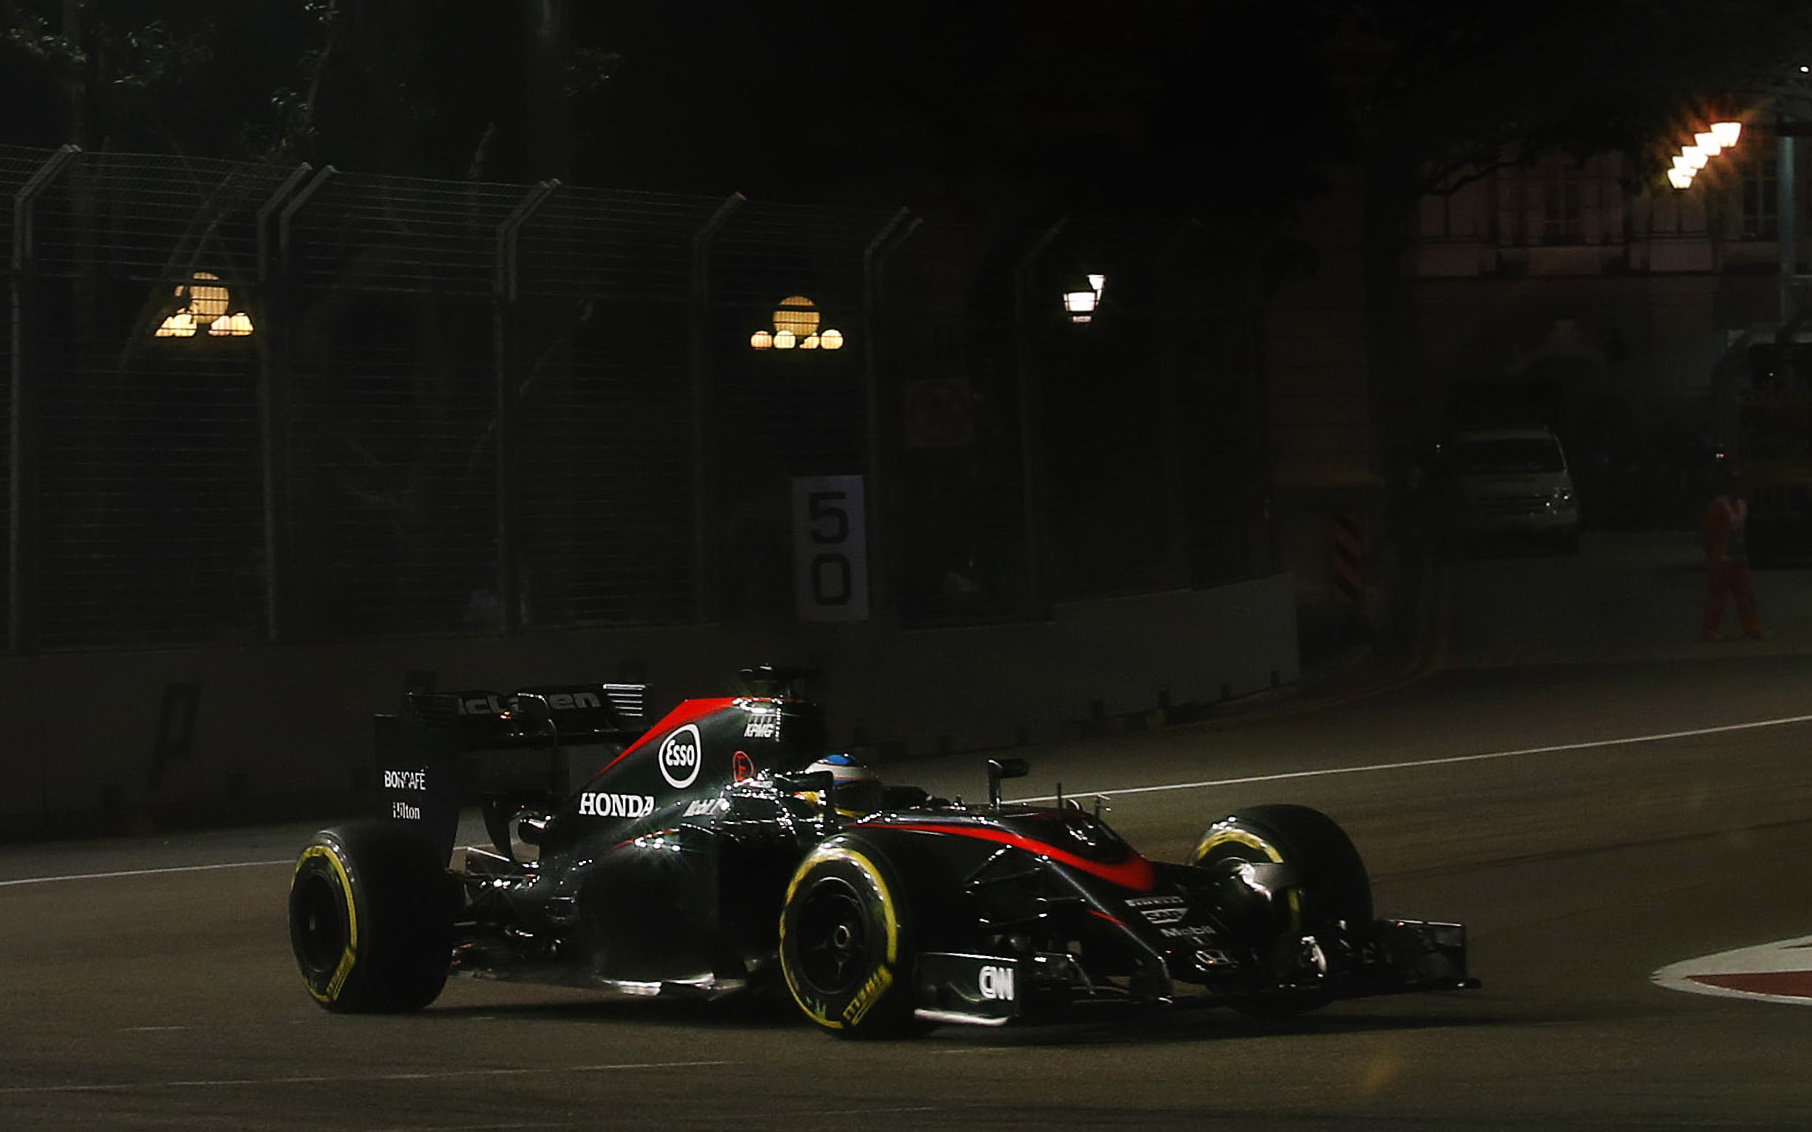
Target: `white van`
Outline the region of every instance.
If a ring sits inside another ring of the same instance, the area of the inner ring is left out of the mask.
[[[1553,433],[1543,428],[1505,428],[1462,432],[1456,437],[1452,456],[1455,491],[1456,524],[1461,535],[1470,539],[1517,536],[1535,539],[1571,553],[1578,549],[1579,507],[1563,450]]]

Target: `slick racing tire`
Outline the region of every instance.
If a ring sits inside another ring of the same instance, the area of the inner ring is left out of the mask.
[[[1272,916],[1257,950],[1270,959],[1275,973],[1286,978],[1298,959],[1305,936],[1329,943],[1368,930],[1374,916],[1369,873],[1347,834],[1331,819],[1313,808],[1297,805],[1263,805],[1240,809],[1208,828],[1193,853],[1196,866],[1219,871],[1241,862],[1287,864],[1295,871],[1297,883],[1272,896]],[[1238,1004],[1237,1008],[1255,1016],[1284,1016],[1318,1008],[1330,1000],[1324,991],[1311,987],[1287,989]]]
[[[787,893],[780,919],[779,961],[789,992],[802,1011],[819,1027],[843,1037],[902,1036],[919,1028],[913,1015],[908,924],[899,884],[877,854],[859,840],[846,838],[819,845],[797,868]]]
[[[346,1013],[389,1013],[420,1010],[438,997],[450,970],[453,919],[458,905],[457,884],[433,849],[419,834],[400,826],[370,821],[319,831],[298,857],[288,901],[292,947],[307,990],[325,1010]]]

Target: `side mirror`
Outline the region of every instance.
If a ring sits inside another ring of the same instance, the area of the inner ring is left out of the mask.
[[[998,809],[1001,803],[1001,795],[1000,784],[1003,780],[1024,777],[1030,772],[1029,764],[1024,758],[988,759],[987,766],[990,805]]]

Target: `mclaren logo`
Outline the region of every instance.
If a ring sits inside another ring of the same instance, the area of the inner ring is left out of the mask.
[[[663,778],[675,789],[683,789],[692,785],[698,778],[702,763],[702,741],[697,726],[686,724],[669,734],[663,741],[658,751],[657,760]]]
[[[556,692],[543,695],[550,710],[559,711],[581,709],[593,709],[602,707],[602,699],[594,692],[576,692],[566,693]],[[459,699],[459,709],[461,715],[498,715],[510,709],[504,698],[495,693],[487,693],[482,695],[464,696]]]

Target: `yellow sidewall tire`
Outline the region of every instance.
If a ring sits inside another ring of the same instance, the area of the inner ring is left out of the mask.
[[[820,1028],[844,1037],[896,1036],[913,1029],[911,972],[906,917],[897,886],[880,856],[862,845],[833,842],[816,848],[795,871],[780,917],[780,963],[789,991],[800,1010]]]
[[[458,904],[457,885],[426,840],[413,831],[387,822],[356,823],[319,832],[299,855],[288,898],[292,948],[307,992],[325,1009],[343,1013],[400,1012],[420,1010],[437,997],[447,978],[451,956],[452,924]]]

